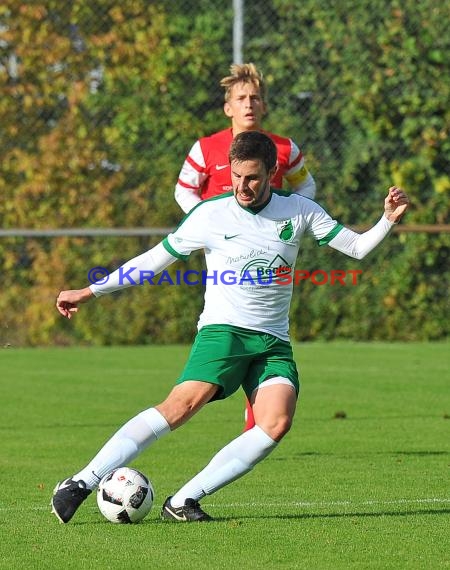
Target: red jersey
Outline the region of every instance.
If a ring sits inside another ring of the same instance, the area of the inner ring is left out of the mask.
[[[180,173],[175,193],[182,194],[190,193],[192,198],[203,200],[232,190],[231,179],[231,170],[228,157],[230,147],[233,139],[232,128],[228,128],[206,137],[202,137],[194,144],[186,158]],[[297,145],[289,138],[279,136],[269,132],[261,131],[270,137],[277,147],[277,170],[271,181],[271,185],[276,188],[282,188],[284,177],[294,191],[300,190],[303,184],[310,184],[310,176],[304,164],[304,157]],[[187,212],[194,204],[190,201],[186,202],[186,207],[178,200],[182,208]]]

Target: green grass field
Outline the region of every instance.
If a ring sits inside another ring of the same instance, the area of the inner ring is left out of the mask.
[[[155,444],[131,464],[151,477],[156,491],[155,507],[143,522],[137,525],[114,525],[101,518],[93,495],[68,525],[61,525],[50,513],[49,502],[54,484],[83,466],[115,429],[137,412],[158,402],[166,394],[186,359],[188,346],[150,347],[30,349],[5,349],[0,352],[1,429],[0,511],[0,569],[238,569],[450,569],[450,436],[449,343],[371,344],[341,343],[295,345],[295,351],[302,378],[302,392],[294,427],[274,453],[247,476],[201,502],[216,521],[208,524],[176,524],[159,521],[159,511],[163,500],[209,461],[212,454],[242,430],[243,398],[241,392],[224,402],[212,403],[184,427]]]

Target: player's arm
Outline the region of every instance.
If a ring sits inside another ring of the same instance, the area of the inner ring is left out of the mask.
[[[400,221],[407,209],[409,204],[409,200],[405,192],[399,188],[394,186],[389,189],[384,205],[384,214],[376,225],[367,231],[361,234],[355,232],[347,228],[343,228],[327,243],[333,248],[351,257],[358,259],[362,259],[378,245],[388,234],[394,225]]]
[[[142,283],[146,279],[158,274],[178,258],[167,251],[162,242],[150,250],[128,261],[121,267],[101,281],[84,288],[76,290],[66,290],[59,293],[56,304],[56,308],[61,315],[70,319],[72,315],[78,311],[78,305],[86,302],[93,297],[97,297],[125,288]]]
[[[200,193],[202,187],[207,179],[207,175],[205,167],[205,162],[202,151],[200,141],[197,141],[191,149],[182,166],[175,189],[174,195],[175,199],[183,211],[187,214],[197,204],[201,201]]]
[[[314,199],[316,194],[316,185],[313,177],[306,167],[304,157],[298,146],[291,140],[290,166],[284,175],[293,193],[296,193],[311,199]]]
[[[312,199],[314,199],[316,195],[316,184],[314,179],[310,172],[304,166],[303,168],[304,172],[301,174],[303,175],[301,183],[292,185],[292,192],[306,197]]]

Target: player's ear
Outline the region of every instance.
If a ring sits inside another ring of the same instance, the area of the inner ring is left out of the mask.
[[[227,102],[225,102],[224,105],[224,111],[225,115],[229,118],[232,118],[233,116],[232,109],[229,103]]]

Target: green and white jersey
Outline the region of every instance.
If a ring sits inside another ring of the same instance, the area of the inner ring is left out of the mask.
[[[282,277],[293,273],[303,235],[308,232],[322,245],[327,243],[339,233],[342,226],[332,219],[323,208],[313,201],[296,194],[273,192],[269,203],[257,213],[241,207],[232,194],[227,194],[201,202],[185,217],[176,230],[164,239],[163,245],[170,254],[184,260],[192,251],[204,249],[207,271],[204,309],[199,318],[198,328],[211,324],[227,324],[272,334],[284,340],[289,340],[289,311],[293,288],[292,279],[283,281]]]

